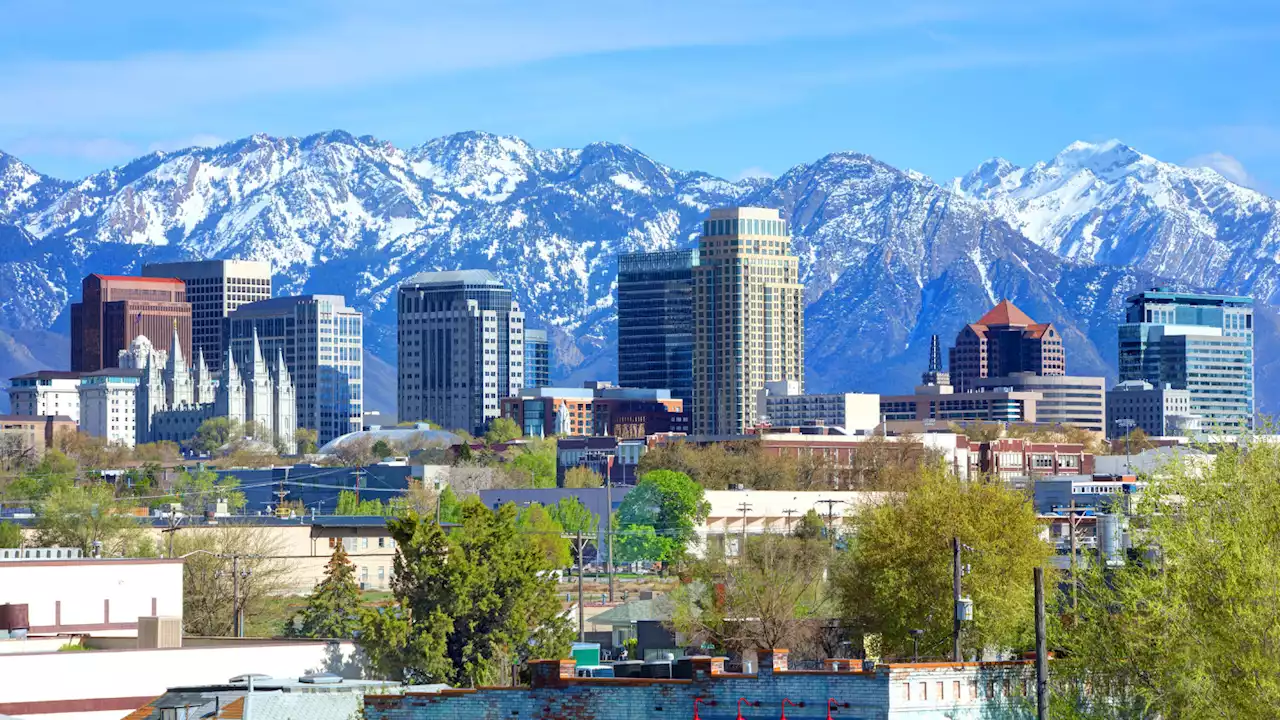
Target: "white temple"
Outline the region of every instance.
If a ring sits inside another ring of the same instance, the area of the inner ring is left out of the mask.
[[[119,367],[143,370],[138,390],[136,432],[138,444],[165,440],[184,442],[195,436],[203,420],[215,417],[227,417],[239,423],[254,421],[257,438],[274,445],[285,454],[295,454],[296,406],[295,389],[281,354],[271,368],[264,359],[255,333],[252,366],[241,371],[228,353],[225,359],[223,381],[215,382],[208,368],[201,350],[197,352],[194,368],[187,366],[175,326],[171,355],[155,349],[145,336],[136,337],[129,349],[119,352]]]

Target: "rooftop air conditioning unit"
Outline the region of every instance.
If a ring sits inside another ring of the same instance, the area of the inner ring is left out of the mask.
[[[138,619],[138,649],[149,649],[178,648],[182,647],[182,621],[180,616],[143,616]]]

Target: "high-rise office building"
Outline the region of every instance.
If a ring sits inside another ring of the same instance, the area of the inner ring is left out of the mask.
[[[618,338],[618,380],[620,386],[627,387],[670,390],[672,397],[683,400],[687,410],[693,404],[693,353],[694,331],[693,297],[694,291],[693,270],[697,263],[697,250],[652,252],[620,254],[617,282]]]
[[[461,429],[474,433],[483,432],[491,420],[500,416],[500,399],[517,395],[524,386],[524,316],[509,290],[491,273],[482,269],[419,273],[400,285],[398,297],[398,416],[401,421],[428,420],[449,429]]]
[[[164,277],[181,279],[185,284],[187,301],[192,306],[191,340],[194,349],[188,357],[195,357],[196,352],[202,352],[212,373],[220,373],[225,346],[224,331],[226,317],[239,306],[247,303],[270,298],[272,294],[272,279],[270,263],[260,261],[233,260],[197,261],[147,264],[143,266],[142,275],[146,277]]]
[[[950,350],[950,380],[958,392],[966,392],[973,389],[980,379],[1027,372],[1045,376],[1066,374],[1065,353],[1061,337],[1052,323],[1037,323],[1008,300],[1003,300],[974,323],[966,325],[958,334],[955,346]]]
[[[120,351],[128,349],[139,334],[156,339],[156,348],[168,352],[173,328],[177,328],[184,354],[191,355],[191,306],[186,300],[184,282],[174,278],[132,277],[91,274],[82,280],[82,301],[71,305],[71,369],[82,373],[113,367]]]
[[[532,389],[550,386],[550,373],[551,349],[546,330],[526,329],[524,341],[525,355],[524,364],[526,389]]]
[[[346,433],[362,430],[363,424],[363,394],[362,313],[348,306],[340,295],[305,295],[274,298],[245,304],[232,311],[227,321],[227,342],[232,355],[242,372],[254,364],[255,342],[260,348],[261,356],[272,362],[282,355],[294,388],[297,427],[316,429],[320,446]]]
[[[803,393],[804,344],[803,319],[803,287],[799,281],[798,258],[791,254],[789,227],[775,209],[741,207],[712,210],[704,226],[698,250],[698,263],[694,269],[693,429],[696,434],[740,434],[757,424],[757,392],[770,381],[797,380]]]
[[[1120,382],[1145,381],[1153,386],[1190,390],[1190,413],[1199,417],[1204,432],[1243,432],[1253,427],[1254,407],[1253,304],[1252,298],[1185,293],[1157,288],[1127,298],[1124,322],[1118,328]]]

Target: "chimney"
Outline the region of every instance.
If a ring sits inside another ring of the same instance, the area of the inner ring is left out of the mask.
[[[565,680],[575,678],[576,661],[572,659],[552,659],[548,660],[533,660],[529,662],[530,674],[530,688],[553,687],[563,686]]]
[[[771,675],[775,672],[786,672],[788,668],[787,661],[789,651],[785,649],[769,649],[757,651],[759,668],[758,675],[763,676]]]

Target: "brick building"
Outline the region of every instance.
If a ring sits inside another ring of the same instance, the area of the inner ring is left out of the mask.
[[[171,352],[170,340],[176,327],[184,357],[194,357],[191,346],[192,330],[192,307],[186,300],[185,283],[173,278],[130,277],[92,274],[82,280],[82,301],[71,305],[71,371],[90,372],[114,366],[120,351],[127,350],[138,335],[152,338],[156,349]]]
[[[904,720],[977,720],[984,717],[1024,717],[1029,699],[1034,704],[1035,679],[1032,664],[1024,661],[981,663],[893,663],[865,670],[855,661],[828,660],[826,671],[788,671],[785,650],[763,654],[759,674],[724,673],[724,658],[698,657],[680,659],[671,665],[675,678],[576,678],[573,660],[531,661],[532,683],[527,687],[461,689],[399,695],[365,695],[365,717],[371,720],[454,720],[526,718],[612,718],[616,720],[647,720],[664,717],[677,718],[868,718]]]
[[[975,381],[982,378],[1011,375],[1020,372],[1029,372],[1039,375],[1065,375],[1065,354],[1061,337],[1052,323],[1038,323],[1008,300],[1003,300],[974,323],[966,325],[958,334],[955,345],[950,351],[950,380],[958,392],[966,392],[974,388]]]
[[[1038,477],[1064,475],[1091,475],[1094,471],[1094,456],[1086,452],[1083,445],[1070,443],[1040,443],[1018,438],[1005,438],[979,444],[977,456],[980,471],[1003,478],[1022,477]]]

